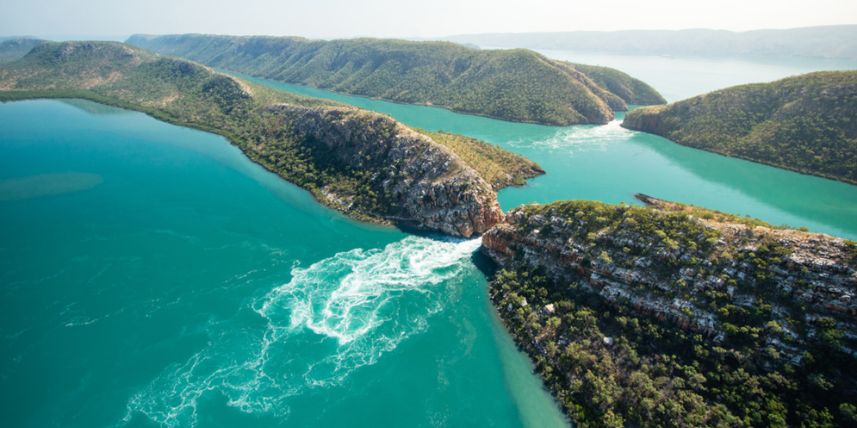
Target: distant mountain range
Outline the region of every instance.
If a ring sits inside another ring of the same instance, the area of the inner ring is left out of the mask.
[[[857,25],[842,25],[783,29],[759,30],[740,32],[705,29],[671,30],[633,30],[604,32],[592,31],[520,33],[492,33],[448,36],[442,39],[464,44],[473,44],[485,47],[506,47],[590,51],[620,54],[635,54],[681,56],[758,56],[783,58],[796,57],[857,60]]]

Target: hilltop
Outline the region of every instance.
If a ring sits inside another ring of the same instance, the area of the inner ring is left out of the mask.
[[[0,67],[0,100],[36,98],[82,98],[144,112],[164,121],[205,130],[225,136],[250,158],[286,179],[309,190],[320,201],[357,218],[465,236],[481,233],[502,218],[494,189],[477,171],[491,164],[516,171],[504,183],[524,180],[513,164],[520,163],[529,168],[534,164],[518,156],[506,153],[501,157],[484,158],[480,153],[490,153],[467,144],[438,144],[428,135],[408,128],[387,116],[316,99],[301,97],[255,85],[187,60],[165,57],[125,44],[110,42],[42,43],[21,59]],[[462,137],[445,133],[444,139],[452,141],[470,141]]]
[[[853,426],[857,421],[857,376],[857,299],[857,244],[830,236],[771,226],[757,220],[639,196],[649,206],[610,205],[588,201],[566,201],[543,205],[529,205],[511,210],[505,221],[483,235],[484,251],[501,266],[490,285],[491,298],[519,346],[530,355],[546,384],[578,426]]]
[[[817,72],[766,83],[743,85],[724,89],[664,106],[640,108],[627,114],[622,124],[626,128],[658,134],[679,144],[767,164],[800,172],[857,184],[857,122],[853,119],[857,106],[857,71]]]
[[[479,50],[448,42],[420,42],[388,39],[312,40],[294,37],[247,37],[187,34],[159,36],[134,35],[127,43],[164,54],[183,57],[215,67],[255,76],[399,102],[440,106],[453,110],[507,120],[555,125],[590,123],[605,123],[613,118],[613,111],[626,111],[628,104],[644,105],[665,103],[664,99],[648,85],[617,70],[578,65],[550,59],[529,50]]]

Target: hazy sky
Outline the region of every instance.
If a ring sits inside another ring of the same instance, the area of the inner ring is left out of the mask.
[[[428,37],[465,33],[594,30],[710,28],[740,30],[838,24],[857,24],[857,0],[550,0],[366,0],[362,1],[336,0],[132,0],[0,0],[0,34],[49,36],[98,35],[124,36],[133,33],[193,33],[298,35],[319,38],[366,36],[393,37]]]

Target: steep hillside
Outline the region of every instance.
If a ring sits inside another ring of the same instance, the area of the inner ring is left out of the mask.
[[[22,59],[0,67],[0,100],[54,97],[83,98],[145,112],[165,121],[207,130],[227,137],[251,158],[285,178],[309,190],[323,203],[359,218],[465,236],[483,232],[502,217],[494,190],[471,166],[446,146],[434,142],[429,136],[410,129],[386,116],[315,99],[299,97],[253,85],[186,60],[164,57],[124,44],[108,42],[68,42],[41,44]],[[529,167],[532,162],[508,153],[501,161],[510,168],[518,162]],[[478,152],[467,150],[463,152],[476,167],[496,159],[482,159]],[[454,142],[465,137],[449,136]]]
[[[212,66],[256,76],[400,102],[437,105],[455,110],[509,120],[557,125],[588,123],[604,123],[612,119],[614,110],[627,110],[627,104],[664,104],[663,98],[648,85],[616,70],[589,67],[551,60],[527,49],[485,51],[445,42],[415,42],[399,40],[363,39],[323,41],[289,37],[246,37],[201,35],[137,36],[128,39],[131,44],[165,54],[180,56]]]
[[[492,300],[520,347],[530,354],[547,385],[579,426],[853,426],[857,420],[857,299],[857,247],[854,242],[790,229],[774,228],[759,221],[640,196],[650,207],[641,207],[574,201],[520,207],[509,212],[506,221],[483,235],[484,250],[502,267],[489,286]]]
[[[743,85],[717,91],[664,106],[641,108],[626,114],[622,127],[661,135],[680,144],[772,165],[804,173],[812,174],[857,184],[857,123],[854,119],[857,108],[857,71],[819,72],[788,78],[770,83]]]

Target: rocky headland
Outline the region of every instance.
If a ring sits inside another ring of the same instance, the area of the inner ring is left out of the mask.
[[[533,358],[542,377],[573,420],[583,426],[711,425],[736,426],[782,425],[811,421],[849,425],[853,416],[857,359],[857,246],[853,242],[820,234],[774,227],[755,220],[641,196],[647,207],[572,201],[516,208],[483,236],[483,250],[502,267],[491,283],[491,299],[520,346]]]

